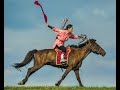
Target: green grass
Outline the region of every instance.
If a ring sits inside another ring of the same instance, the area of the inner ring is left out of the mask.
[[[116,87],[85,87],[71,86],[72,87],[62,86],[57,87],[55,86],[30,86],[32,87],[28,86],[24,87],[25,86],[18,87],[6,86],[5,85],[4,90],[116,90]]]

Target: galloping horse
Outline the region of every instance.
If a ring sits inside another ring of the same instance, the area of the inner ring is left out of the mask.
[[[19,68],[24,66],[29,63],[32,59],[34,60],[34,64],[33,67],[29,68],[26,76],[23,80],[18,83],[20,85],[24,85],[27,81],[30,75],[34,73],[36,71],[41,68],[45,65],[50,65],[56,67],[60,67],[66,69],[66,70],[61,78],[61,79],[54,85],[59,86],[64,79],[71,70],[73,70],[79,83],[79,86],[83,86],[83,85],[80,78],[79,69],[81,67],[82,63],[83,60],[92,52],[99,55],[105,56],[106,52],[105,51],[101,46],[97,44],[95,39],[87,39],[84,43],[77,45],[71,45],[70,48],[71,46],[71,51],[68,58],[68,64],[67,66],[57,65],[56,64],[56,53],[54,49],[49,49],[37,50],[35,49],[28,52],[24,60],[20,63],[16,63],[12,66],[16,68],[16,69],[20,69]]]

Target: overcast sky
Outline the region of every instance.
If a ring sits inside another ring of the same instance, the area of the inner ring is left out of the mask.
[[[68,24],[69,23],[73,24],[73,29],[74,29],[73,33],[77,35],[84,34],[86,34],[89,38],[93,38],[97,40],[96,42],[103,48],[105,49],[106,53],[107,53],[105,57],[91,53],[91,54],[87,56],[83,62],[82,66],[80,70],[81,78],[82,81],[85,86],[116,86],[116,0],[39,0],[39,1],[42,5],[45,12],[48,17],[48,23],[53,26],[60,28],[62,23],[63,18],[69,18]],[[14,63],[17,63],[22,61],[26,55],[28,51],[32,50],[33,49],[39,49],[52,48],[56,35],[52,30],[46,27],[40,7],[39,7],[33,4],[35,0],[4,0],[4,81],[5,85],[13,86],[17,86],[17,83],[22,80],[25,76],[27,72],[27,68],[31,67],[33,65],[33,61],[26,67],[21,68],[22,72],[17,71],[17,70],[10,66]],[[31,76],[25,86],[40,85],[38,86],[47,85],[54,86],[54,85],[61,77],[64,72],[61,71],[61,69],[55,68],[51,66],[45,66],[32,75]],[[73,71],[68,74],[68,75],[65,79],[61,84],[61,86],[74,86],[79,85],[77,81]],[[65,45],[71,44],[75,44],[77,45],[79,41],[77,40],[68,40]]]

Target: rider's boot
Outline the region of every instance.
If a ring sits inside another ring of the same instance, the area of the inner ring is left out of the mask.
[[[62,65],[66,65],[67,63],[67,62],[64,58],[64,53],[62,53],[61,56],[61,61],[60,61]]]

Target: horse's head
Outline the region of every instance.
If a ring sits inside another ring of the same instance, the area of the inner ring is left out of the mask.
[[[88,42],[90,48],[93,53],[103,55],[101,56],[105,56],[106,52],[105,51],[101,46],[97,44],[95,39],[89,39]]]

